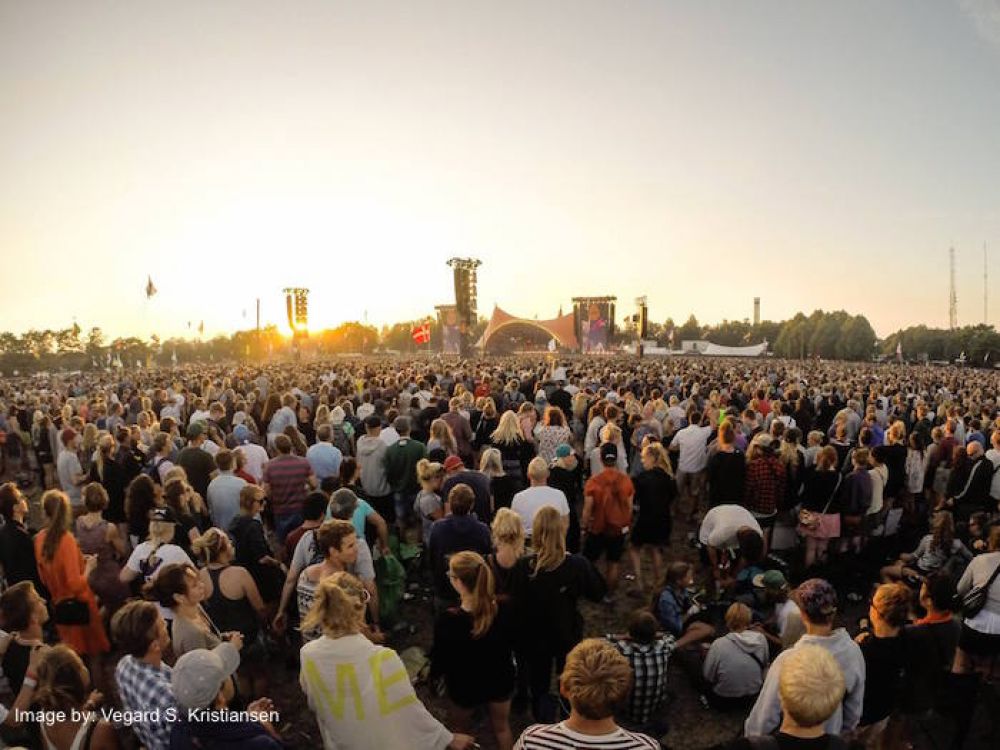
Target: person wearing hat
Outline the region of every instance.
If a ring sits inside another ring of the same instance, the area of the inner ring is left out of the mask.
[[[755,575],[752,580],[756,600],[765,610],[770,612],[763,622],[756,626],[778,649],[789,648],[805,633],[804,627],[798,606],[790,595],[791,589],[784,575],[780,570],[773,569]]]
[[[768,735],[780,727],[782,714],[779,687],[784,662],[799,649],[808,646],[818,646],[829,652],[839,665],[843,674],[846,688],[842,703],[824,723],[824,732],[837,735],[853,731],[858,726],[862,713],[866,676],[865,660],[860,648],[843,628],[834,629],[833,624],[838,609],[838,598],[833,586],[823,579],[814,578],[806,581],[796,590],[795,597],[799,606],[806,633],[794,646],[778,655],[767,674],[759,696],[744,725],[745,735]]]
[[[447,457],[443,463],[446,474],[441,490],[441,496],[447,498],[452,489],[460,484],[468,486],[474,494],[474,505],[473,510],[479,520],[487,524],[491,522],[493,514],[493,504],[490,492],[490,479],[483,472],[467,469],[461,458],[453,455]]]
[[[260,698],[247,705],[245,713],[250,716],[246,719],[227,709],[235,693],[233,677],[240,663],[239,651],[230,642],[224,642],[212,649],[194,649],[179,657],[171,672],[170,685],[179,708],[178,721],[172,725],[171,748],[210,747],[220,750],[281,750],[284,746],[272,723],[276,715],[273,702],[268,698]]]
[[[89,480],[83,469],[78,456],[80,441],[80,435],[73,429],[67,426],[60,434],[60,440],[62,447],[56,462],[57,474],[61,488],[66,494],[69,499],[75,516],[83,512],[81,487]]]
[[[187,433],[188,445],[179,452],[176,464],[185,469],[188,481],[195,490],[203,498],[207,497],[208,484],[217,474],[217,468],[213,456],[203,448],[208,436],[203,422],[193,422],[188,426]]]
[[[245,470],[253,479],[256,483],[260,483],[263,475],[264,467],[270,458],[264,447],[252,441],[252,431],[243,423],[236,425],[233,431],[234,449],[239,450],[244,456],[246,461]]]
[[[580,551],[581,531],[579,515],[582,504],[582,491],[583,487],[582,466],[577,456],[568,443],[561,443],[555,449],[555,459],[549,468],[548,485],[563,492],[569,508],[568,524],[566,538],[567,551],[574,555]]]
[[[161,569],[171,564],[187,564],[193,567],[193,563],[181,547],[173,543],[176,530],[176,519],[170,508],[157,508],[150,512],[149,537],[134,548],[119,577],[122,582],[128,584],[140,577],[143,583],[147,583],[156,577]],[[161,613],[165,620],[173,620],[173,612],[167,608],[161,608]]]
[[[634,489],[632,481],[625,473],[617,468],[619,453],[618,446],[611,441],[600,445],[600,458],[603,470],[588,480],[584,487],[584,500],[581,523],[585,536],[583,547],[583,555],[594,564],[603,554],[607,562],[605,577],[608,589],[607,600],[612,597],[617,586],[621,559],[624,553],[626,537],[632,522]]]

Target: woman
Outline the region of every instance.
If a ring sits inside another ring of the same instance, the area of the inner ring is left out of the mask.
[[[46,602],[38,593],[30,581],[23,581],[7,588],[0,597],[0,615],[3,627],[10,635],[2,652],[2,670],[12,694],[16,696],[21,691],[24,679],[28,672],[32,651],[44,645],[43,626],[49,621],[49,614]]]
[[[572,434],[568,427],[562,410],[557,407],[549,406],[544,410],[543,422],[535,427],[534,434],[537,447],[537,455],[545,459],[546,463],[552,463],[555,459],[556,448],[562,444],[571,442]]]
[[[40,577],[50,594],[53,602],[53,617],[60,640],[91,660],[95,666],[99,663],[99,655],[111,650],[101,619],[94,594],[87,580],[97,565],[97,558],[93,556],[84,557],[70,530],[72,514],[68,497],[62,491],[50,490],[42,495],[42,505],[47,522],[46,526],[34,539],[34,551]]]
[[[749,509],[762,528],[766,542],[770,543],[771,535],[780,508],[779,504],[785,501],[787,481],[785,467],[777,453],[778,446],[774,439],[766,433],[758,433],[751,441],[746,454],[747,463],[743,505]],[[778,426],[784,426],[779,421]]]
[[[601,446],[607,442],[617,446],[617,457],[616,468],[623,473],[628,471],[628,461],[620,428],[614,422],[610,422],[601,429],[597,446],[591,450],[589,457],[589,464],[592,477],[600,474],[604,467],[600,455]]]
[[[173,543],[176,527],[172,513],[166,508],[154,510],[151,514],[148,539],[137,545],[133,550],[119,576],[122,583],[129,584],[141,578],[141,584],[145,585],[157,577],[162,569],[171,564],[193,564],[187,554],[178,546]],[[173,614],[168,608],[160,607],[161,614],[168,622],[173,619]]]
[[[567,550],[572,554],[580,551],[581,534],[580,515],[583,503],[583,483],[582,468],[578,459],[569,444],[563,443],[556,448],[556,458],[549,468],[548,485],[563,492],[569,508],[569,514],[566,535]]]
[[[516,413],[507,410],[502,415],[495,431],[490,435],[489,442],[490,447],[497,449],[501,454],[504,472],[515,479],[523,487],[525,480],[527,463],[534,457],[534,446],[524,439]]]
[[[366,496],[360,484],[360,478],[361,470],[360,465],[355,457],[345,456],[341,462],[339,470],[339,483],[338,488],[343,488],[350,489],[354,494],[360,498],[365,498]]]
[[[37,670],[37,685],[34,692],[35,706],[40,710],[49,712],[50,720],[38,724],[45,750],[117,750],[120,746],[116,728],[96,710],[100,694],[92,693],[90,674],[78,655],[63,643],[49,649],[40,659]]]
[[[503,468],[503,461],[501,453],[495,448],[486,448],[482,453],[480,461],[480,471],[490,479],[490,490],[493,501],[493,509],[505,507],[509,508],[515,495],[521,488],[516,479],[505,472]]]
[[[110,435],[102,435],[98,442],[98,449],[96,459],[91,466],[89,476],[90,482],[98,482],[104,489],[108,497],[108,506],[104,514],[112,524],[122,524],[126,523],[125,508],[125,492],[127,485],[126,467],[118,462],[116,455],[117,447],[114,438]]]
[[[724,711],[730,710],[749,711],[755,702],[763,684],[764,674],[769,664],[769,650],[767,638],[761,633],[750,629],[753,613],[744,603],[733,603],[726,611],[725,620],[729,633],[711,643],[703,667],[703,675],[708,688],[705,694],[708,704],[717,710]]]
[[[661,626],[678,640],[678,645],[696,643],[711,639],[715,632],[714,627],[705,621],[688,590],[694,583],[693,566],[686,562],[674,562],[668,564],[663,589],[654,601],[654,612]]]
[[[595,602],[601,600],[606,592],[606,583],[593,565],[581,555],[567,555],[562,520],[557,510],[549,505],[539,509],[533,519],[533,554],[521,560],[519,577],[526,582],[523,597],[523,630],[529,634],[527,662],[534,715],[537,721],[552,720],[555,714],[555,701],[549,693],[553,668],[559,673],[564,666],[566,654],[583,638],[583,619],[578,608],[578,599],[583,596]]]
[[[414,512],[420,517],[422,526],[422,540],[425,547],[428,545],[431,526],[436,521],[444,517],[444,506],[440,493],[441,487],[444,477],[444,470],[441,464],[436,462],[431,462],[426,459],[420,459],[416,466],[417,477],[421,488],[414,501]]]
[[[128,530],[130,543],[133,547],[148,536],[149,530],[149,514],[155,509],[163,506],[161,485],[145,474],[139,474],[129,485],[126,492],[125,511],[128,522]]]
[[[642,550],[648,548],[651,552],[654,581],[661,580],[663,560],[662,550],[669,546],[672,529],[671,507],[678,494],[667,452],[662,443],[649,442],[641,451],[642,472],[634,479],[634,508],[638,515],[634,519],[629,552],[635,575],[636,587],[640,592],[644,590],[641,572],[642,566]]]
[[[826,446],[817,454],[816,465],[804,475],[801,509],[808,514],[800,513],[799,533],[806,539],[806,546],[804,564],[807,569],[817,562],[824,559],[830,539],[840,537],[840,509],[838,497],[842,476],[836,469],[837,455],[836,450],[831,446]]]
[[[394,650],[372,644],[364,635],[364,616],[367,603],[367,591],[355,577],[340,571],[320,581],[316,588],[313,604],[302,625],[304,630],[319,631],[323,635],[303,645],[300,655],[300,685],[318,722],[325,750],[357,750],[361,748],[410,748],[414,750],[467,750],[475,745],[472,736],[453,734],[428,712],[415,693],[402,662]],[[344,684],[357,685],[358,689],[353,694],[354,704],[342,711],[329,700]],[[386,689],[391,685],[392,702],[387,701]]]
[[[841,553],[852,548],[856,554],[861,552],[864,535],[864,520],[872,501],[872,478],[870,474],[870,451],[866,448],[856,448],[851,454],[853,470],[845,476],[841,488],[841,521],[842,525],[841,540]]]
[[[52,442],[50,433],[51,421],[41,410],[35,410],[33,417],[33,421],[30,432],[31,443],[36,455],[39,478],[39,482],[43,490],[54,482],[55,457],[57,451],[52,447],[59,444]]]
[[[192,542],[200,536],[199,520],[194,513],[195,501],[193,496],[197,494],[187,481],[183,479],[177,478],[166,482],[163,487],[163,498],[165,506],[170,509],[175,520],[176,531],[173,543],[182,548],[188,556],[192,556]]]
[[[482,400],[481,413],[473,431],[473,446],[476,451],[481,450],[489,444],[489,436],[495,431],[499,424],[499,418],[495,402],[493,398],[487,397]]]
[[[264,493],[261,487],[254,485],[248,485],[241,490],[239,515],[233,520],[228,531],[234,543],[236,552],[235,563],[247,569],[258,585],[262,599],[269,605],[279,600],[284,579],[284,570],[280,562],[272,556],[260,516],[263,507]]]
[[[435,623],[434,643],[431,655],[431,674],[443,676],[449,698],[456,706],[456,724],[463,730],[471,729],[473,712],[479,706],[486,706],[500,750],[512,750],[513,740],[509,720],[511,696],[514,688],[513,627],[508,611],[497,603],[491,569],[479,554],[469,551],[454,553],[449,562],[449,581],[460,598],[459,606],[444,610]]]
[[[0,563],[7,586],[23,581],[31,581],[40,593],[47,594],[42,586],[34,553],[34,547],[31,535],[25,523],[29,510],[27,499],[13,481],[0,485],[0,516],[5,521],[0,528]]]
[[[80,463],[84,474],[88,474],[96,456],[100,431],[95,423],[91,422],[84,425],[79,456]]]
[[[895,564],[883,567],[881,571],[881,581],[892,582],[905,579],[920,580],[940,571],[951,574],[955,578],[954,565],[964,566],[972,560],[973,555],[955,535],[955,526],[952,514],[948,511],[939,511],[933,516],[930,534],[925,535],[912,553],[903,553]]]
[[[123,605],[129,595],[129,589],[120,581],[121,561],[126,556],[126,545],[117,526],[103,517],[109,502],[108,494],[101,484],[92,482],[83,488],[84,513],[75,521],[75,534],[84,555],[96,557],[97,563],[88,581],[108,619]]]
[[[443,450],[446,456],[458,455],[458,447],[451,428],[447,422],[442,419],[436,419],[431,423],[430,432],[430,438],[427,444],[427,451],[430,453],[435,450]]]
[[[718,427],[717,450],[709,457],[707,469],[709,508],[724,504],[741,504],[743,500],[744,485],[747,461],[744,453],[737,446],[737,424],[734,419],[727,419]]]
[[[1000,654],[1000,569],[1000,526],[994,526],[990,531],[987,552],[974,558],[966,569],[957,586],[958,597],[965,597],[973,588],[986,588],[986,598],[983,607],[973,617],[966,616],[963,621],[962,631],[952,672],[966,674],[976,671],[986,674],[992,661]]]
[[[491,524],[491,532],[495,551],[487,556],[486,560],[492,572],[496,596],[502,602],[510,602],[520,589],[517,583],[518,562],[524,554],[525,546],[525,533],[520,516],[508,508],[499,508]]]
[[[525,401],[518,409],[517,414],[517,418],[521,434],[525,441],[534,446],[534,432],[538,419],[538,412],[534,404]]]

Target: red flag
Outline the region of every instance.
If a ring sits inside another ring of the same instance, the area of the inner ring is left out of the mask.
[[[431,336],[430,326],[427,322],[414,327],[411,331],[411,335],[416,345],[429,344]]]

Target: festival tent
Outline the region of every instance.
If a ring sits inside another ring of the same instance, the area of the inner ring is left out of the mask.
[[[544,332],[556,341],[559,346],[568,349],[580,349],[575,332],[575,321],[573,312],[550,320],[538,320],[522,318],[517,318],[495,305],[489,324],[476,345],[479,349],[488,346],[493,336],[505,329],[517,326],[526,326]]]
[[[726,346],[709,343],[701,353],[706,356],[739,357],[758,357],[763,356],[769,346],[766,341],[758,345],[740,347]]]

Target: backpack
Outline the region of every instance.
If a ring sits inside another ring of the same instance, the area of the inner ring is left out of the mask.
[[[597,526],[602,534],[610,536],[619,536],[632,524],[632,505],[631,498],[621,497],[616,494],[609,493],[601,505],[601,510],[598,516],[598,522]]]
[[[163,458],[159,460],[150,462],[143,470],[143,473],[151,478],[155,484],[161,484],[160,472],[159,471],[161,465],[169,459]]]

